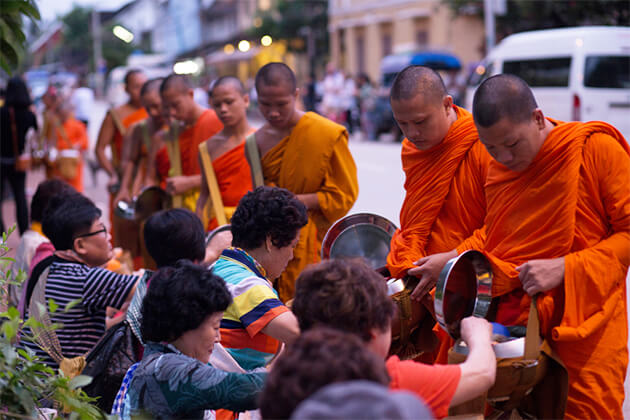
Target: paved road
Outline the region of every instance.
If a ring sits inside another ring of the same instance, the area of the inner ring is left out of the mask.
[[[396,224],[399,225],[399,212],[404,196],[403,184],[404,180],[400,159],[400,143],[370,142],[362,141],[353,137],[350,143],[350,147],[358,167],[359,187],[359,197],[350,213],[371,212],[384,216]],[[98,171],[95,185],[89,172],[84,175],[85,185],[85,193],[104,211],[103,220],[109,220],[107,213],[108,209],[105,187],[107,181],[104,171]],[[98,129],[107,108],[104,103],[97,103],[88,129],[90,136],[90,150],[94,149]],[[3,207],[3,214],[8,225],[15,222],[13,203],[7,201]],[[44,177],[42,173],[29,174],[28,181],[29,191],[32,196],[38,182]],[[630,403],[627,398],[624,407],[624,417],[630,420]],[[10,243],[13,247],[17,246],[17,235],[13,235]],[[626,395],[630,395],[630,384],[626,376]],[[630,273],[626,283],[630,280]]]

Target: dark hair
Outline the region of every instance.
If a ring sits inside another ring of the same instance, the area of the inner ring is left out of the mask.
[[[295,74],[286,64],[279,62],[272,62],[265,65],[259,69],[255,77],[255,87],[258,92],[261,86],[261,85],[270,86],[278,86],[282,85],[286,86],[291,93],[295,92],[297,85]]]
[[[246,94],[246,90],[242,82],[237,77],[231,76],[221,76],[213,83],[210,89],[210,95],[212,95],[212,91],[216,88],[225,85],[230,85],[236,88],[238,92],[242,95]]]
[[[143,74],[143,71],[139,69],[136,68],[128,70],[124,77],[124,84],[127,85],[131,82],[130,81],[131,77],[137,74]]]
[[[441,77],[436,71],[428,67],[416,65],[411,65],[402,70],[395,78],[390,91],[390,101],[408,100],[413,98],[420,94],[432,101],[441,99],[448,93]]]
[[[143,84],[140,91],[140,95],[143,96],[148,93],[150,92],[157,91],[159,94],[159,91],[163,78],[155,78],[149,80]]]
[[[31,220],[34,221],[41,222],[44,214],[44,211],[47,207],[51,199],[56,196],[63,196],[74,193],[77,193],[73,187],[67,183],[58,179],[51,179],[43,181],[39,184],[35,193],[32,198],[31,205]]]
[[[233,237],[232,245],[248,250],[255,249],[263,245],[268,235],[275,247],[286,247],[296,238],[299,230],[308,222],[306,207],[289,191],[283,188],[262,186],[242,197],[231,220],[231,229]]]
[[[260,409],[263,419],[287,419],[301,402],[328,384],[356,380],[368,380],[387,386],[390,380],[386,368],[384,360],[369,350],[359,338],[352,334],[347,334],[340,331],[326,328],[317,328],[300,335],[293,344],[289,345],[285,353],[281,355],[268,375],[260,400]]]
[[[178,260],[185,259],[193,261],[202,261],[205,256],[205,233],[202,223],[196,215],[187,209],[177,208],[158,212],[149,217],[144,226],[144,242],[149,255],[154,259],[158,267],[173,266]]]
[[[17,76],[9,79],[6,89],[5,100],[5,106],[10,106],[14,107],[23,108],[29,107],[32,103],[28,89],[26,83],[21,77]]]
[[[88,198],[78,193],[73,193],[66,195],[54,197],[49,203],[44,213],[42,224],[43,233],[49,238],[56,250],[64,250],[73,249],[74,243],[74,239],[79,235],[89,232],[92,225],[101,215],[101,210]]]
[[[226,310],[232,300],[224,280],[203,267],[184,260],[177,263],[175,267],[166,267],[159,270],[152,278],[141,308],[141,334],[144,341],[161,342],[172,342],[188,331],[198,328],[208,316]]]
[[[301,331],[306,331],[317,326],[326,326],[356,334],[366,341],[371,339],[371,329],[385,330],[391,323],[395,310],[395,305],[387,293],[386,280],[360,259],[331,259],[308,267],[301,273],[296,282],[295,294],[292,309],[298,320]]]
[[[508,118],[512,123],[520,123],[529,120],[533,112],[538,106],[531,90],[524,80],[514,75],[504,74],[498,74],[487,79],[478,87],[475,93],[473,101],[473,117],[476,124],[482,127],[490,127],[504,118]]]
[[[192,89],[193,86],[189,78],[185,75],[172,73],[163,80],[160,86],[160,94],[163,94],[166,90],[170,88],[175,87],[183,91],[185,90]]]

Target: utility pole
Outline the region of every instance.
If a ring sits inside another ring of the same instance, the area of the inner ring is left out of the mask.
[[[490,51],[494,46],[496,42],[495,25],[495,21],[494,0],[484,0],[484,18],[486,38],[486,53]]]
[[[94,63],[94,77],[96,97],[101,98],[103,95],[104,79],[102,70],[101,72],[102,58],[102,49],[101,30],[99,12],[93,7],[91,14],[91,21],[93,41]]]

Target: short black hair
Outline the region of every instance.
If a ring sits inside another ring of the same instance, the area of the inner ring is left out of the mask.
[[[307,267],[299,276],[296,282],[295,295],[291,309],[297,318],[302,333],[317,326],[325,326],[356,334],[365,341],[370,341],[372,329],[385,330],[390,326],[395,312],[395,305],[388,295],[385,279],[363,261],[358,259],[331,259]]]
[[[442,78],[436,71],[428,67],[416,65],[410,65],[397,74],[390,91],[390,101],[409,100],[421,94],[431,101],[439,100],[448,94]]]
[[[223,279],[201,266],[182,260],[173,267],[165,267],[156,272],[152,278],[141,308],[141,334],[144,341],[159,342],[172,342],[188,331],[198,328],[208,316],[225,311],[232,301],[231,295]]]
[[[62,196],[77,192],[70,184],[58,179],[51,179],[49,180],[44,180],[39,184],[31,202],[31,221],[41,222],[44,214],[44,212],[52,198],[59,195]]]
[[[258,92],[261,86],[261,85],[270,86],[286,86],[291,93],[295,92],[297,85],[295,74],[286,64],[279,62],[272,62],[265,65],[259,69],[255,77],[255,87]]]
[[[159,90],[162,82],[163,82],[163,78],[153,78],[144,83],[140,91],[140,95],[143,96],[148,93],[150,92],[157,91],[159,94]]]
[[[210,91],[210,95],[212,95],[212,91],[216,88],[220,86],[226,85],[230,85],[236,88],[238,92],[242,95],[246,94],[246,90],[242,82],[237,77],[231,76],[222,76],[215,80],[211,87]]]
[[[356,380],[369,380],[388,387],[390,381],[384,360],[373,352],[355,335],[328,328],[315,328],[300,335],[276,361],[267,378],[260,400],[260,409],[263,419],[288,419],[299,404],[320,389],[332,383]]]
[[[172,88],[176,88],[183,92],[193,88],[193,86],[188,76],[182,74],[178,74],[172,73],[163,80],[160,86],[160,94],[163,94],[167,89]]]
[[[42,224],[43,233],[49,238],[56,250],[66,250],[73,249],[74,245],[74,239],[81,234],[88,233],[94,221],[101,217],[101,210],[88,198],[78,193],[61,196],[56,196],[51,200],[44,213]]]
[[[127,85],[129,84],[131,77],[137,74],[143,74],[145,73],[141,70],[137,68],[133,68],[133,69],[128,70],[124,77],[124,84]]]
[[[184,259],[195,261],[202,261],[205,256],[205,233],[202,223],[196,215],[187,209],[177,208],[160,211],[150,216],[144,226],[144,242],[149,255],[154,259],[158,267],[173,266],[177,261]]]
[[[25,108],[31,105],[32,101],[26,84],[24,80],[18,76],[10,78],[7,84],[5,96],[5,106],[10,106],[20,108]]]
[[[284,188],[261,186],[242,197],[231,220],[231,230],[233,237],[232,242],[234,246],[249,250],[255,249],[263,245],[268,235],[276,247],[286,247],[296,238],[300,229],[307,224],[308,218],[306,208],[291,192]]]
[[[508,74],[501,74],[490,77],[480,84],[475,93],[473,101],[473,117],[475,122],[478,126],[486,128],[495,124],[504,118],[508,118],[512,123],[520,123],[526,121],[532,117],[532,113],[538,106],[531,90],[525,81],[517,76]]]

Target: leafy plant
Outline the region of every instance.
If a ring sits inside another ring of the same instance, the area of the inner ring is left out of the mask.
[[[71,380],[41,362],[32,350],[15,346],[18,336],[24,327],[43,326],[32,317],[23,322],[17,309],[11,306],[0,315],[0,418],[37,418],[43,401],[48,401],[58,408],[61,416],[73,419],[96,419],[105,417],[103,413],[91,403],[94,399],[86,395],[81,388],[90,383],[91,378],[82,374]],[[15,274],[6,268],[12,259],[6,256],[9,250],[7,239],[16,227],[11,227],[7,233],[3,233],[0,245],[0,289],[5,290],[8,283],[16,283]],[[48,304],[48,309],[53,312],[59,309],[57,304],[51,300]],[[20,340],[27,340],[31,338],[22,333]]]
[[[26,42],[26,37],[23,30],[23,18],[27,17],[34,21],[41,19],[35,0],[2,0],[0,7],[0,65],[9,75],[19,64],[20,60],[20,56],[24,50]]]

